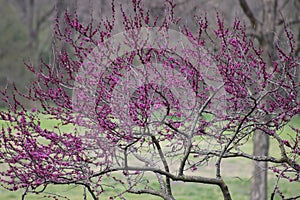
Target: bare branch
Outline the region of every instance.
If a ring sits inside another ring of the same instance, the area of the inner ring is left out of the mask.
[[[247,16],[251,23],[254,29],[258,28],[257,27],[258,21],[255,17],[246,0],[239,0],[239,3],[246,16]]]

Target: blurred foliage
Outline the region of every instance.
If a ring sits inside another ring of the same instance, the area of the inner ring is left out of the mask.
[[[15,82],[17,86],[23,84],[23,78],[28,76],[28,73],[25,72],[25,67],[23,63],[24,59],[27,55],[26,54],[27,38],[26,27],[19,19],[16,10],[10,4],[6,4],[4,0],[0,0],[1,7],[0,8],[0,31],[1,35],[0,40],[0,88],[3,89],[9,83]]]
[[[53,19],[46,19],[43,25],[37,33],[34,39],[35,45],[31,45],[29,35],[30,29],[28,21],[28,16],[25,15],[17,4],[14,4],[14,1],[0,0],[0,31],[1,35],[0,40],[0,91],[7,87],[9,91],[13,88],[13,84],[22,91],[26,90],[26,86],[30,84],[30,80],[33,78],[31,73],[26,68],[25,63],[31,63],[38,67],[42,58],[46,62],[50,61],[51,54],[52,28],[51,26]],[[45,13],[53,3],[48,4],[41,2],[37,2],[42,5],[36,4],[36,13],[32,15],[36,18],[35,22],[39,17],[38,13]],[[2,101],[0,101],[0,107],[4,106]]]

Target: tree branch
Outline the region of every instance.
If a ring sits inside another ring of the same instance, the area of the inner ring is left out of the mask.
[[[39,18],[41,19],[38,19],[36,27],[36,31],[38,32],[41,26],[47,19],[48,18],[50,17],[55,10],[55,6],[54,6],[49,10],[44,14],[44,15]]]
[[[150,194],[154,196],[158,196],[163,198],[165,199],[169,199],[169,197],[164,193],[153,190],[148,189],[144,189],[134,190],[132,189],[127,191],[130,193],[137,194]]]
[[[248,7],[248,2],[247,4],[246,0],[239,0],[239,3],[243,11],[246,15],[250,21],[254,29],[258,28],[257,27],[257,24],[258,22],[249,6]]]
[[[164,171],[160,169],[151,167],[121,167],[119,168],[114,168],[110,169],[94,174],[91,178],[103,175],[107,173],[113,172],[126,170],[131,171],[146,171],[160,174],[165,176],[173,180],[174,181],[191,182],[196,183],[200,183],[214,185],[218,185],[222,191],[224,199],[227,200],[231,200],[231,196],[229,190],[227,186],[223,180],[218,178],[210,178],[199,176],[178,175],[175,175],[169,172]]]
[[[151,136],[151,138],[157,149],[159,153],[161,159],[163,163],[163,165],[167,173],[168,172],[169,174],[169,167],[167,161],[168,160],[166,160],[160,145],[156,138],[154,137],[156,136]],[[172,197],[173,196],[172,193],[170,180],[168,176],[166,176],[166,186],[168,195]]]

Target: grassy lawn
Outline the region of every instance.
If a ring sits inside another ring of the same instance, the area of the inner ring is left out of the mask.
[[[219,200],[223,199],[221,192],[217,186],[211,186],[200,184],[175,182],[173,185],[173,191],[174,195],[177,200],[197,200],[201,199],[208,200]],[[69,186],[53,186],[49,187],[43,195],[28,195],[26,199],[33,200],[44,199],[48,199],[47,195],[54,194],[60,194],[61,198],[58,199],[66,199],[66,197],[72,200],[83,200],[83,188],[79,186]],[[232,194],[232,199],[243,200],[249,200],[250,191],[251,179],[229,178],[225,181],[227,181],[230,190]],[[11,200],[21,199],[22,191],[14,192],[10,192],[0,189],[0,199]],[[282,191],[288,194],[299,194],[300,183],[287,184],[283,183],[281,185]],[[162,199],[157,197],[146,195],[138,195],[128,194],[124,196],[131,200],[159,200]],[[101,196],[100,199],[109,199],[110,196],[114,194],[114,192],[112,189],[108,189],[106,193]],[[273,188],[273,186],[275,179],[271,177],[269,187],[269,196]],[[276,196],[276,200],[282,199],[278,196]],[[114,189],[121,191],[121,187]],[[88,199],[92,199],[92,198],[88,196]]]
[[[222,171],[225,176],[224,178],[229,187],[233,199],[242,200],[248,200],[250,195],[251,178],[252,170],[252,162],[245,159],[236,158],[224,161]],[[174,195],[177,200],[197,200],[201,199],[210,200],[214,200],[223,199],[221,192],[217,186],[204,185],[204,184],[191,183],[173,182],[172,187]],[[49,199],[48,195],[55,194],[59,194],[59,199],[63,199],[80,200],[84,199],[83,195],[84,191],[81,186],[68,185],[66,186],[49,186],[43,195],[28,195],[26,199],[32,200],[45,199]],[[289,197],[292,195],[300,195],[300,182],[289,183],[288,181],[280,181],[280,189]],[[0,200],[10,200],[21,199],[22,191],[11,192],[7,191],[0,187]],[[116,185],[115,188],[106,188],[107,192],[100,197],[100,199],[109,199],[110,196],[114,196],[118,192],[124,191],[121,185]],[[125,197],[130,200],[157,200],[162,198],[146,195],[140,195],[126,194]],[[199,169],[196,173],[202,175],[209,176],[213,176],[213,162],[212,164]],[[269,176],[269,188],[268,192],[270,197],[276,178],[271,173]],[[278,154],[278,150],[276,146],[275,141],[271,140],[270,154],[274,155]],[[290,124],[300,129],[300,116],[296,116]],[[53,122],[45,119],[42,125],[45,128],[49,128],[53,127]],[[286,137],[290,137],[289,134],[293,136],[290,128],[286,127],[281,133]],[[252,150],[252,144],[250,141],[245,148],[250,151]],[[152,187],[158,187],[158,184],[153,179]],[[68,131],[72,131],[73,127],[67,127]],[[276,196],[276,200],[282,199],[278,196]],[[89,195],[87,199],[92,199]]]

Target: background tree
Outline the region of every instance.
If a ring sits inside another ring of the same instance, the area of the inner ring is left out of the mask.
[[[2,16],[0,22],[6,25],[1,26],[2,40],[0,47],[1,47],[2,56],[0,59],[1,82],[0,86],[1,90],[7,87],[11,91],[13,82],[20,90],[24,90],[29,83],[32,77],[28,72],[24,66],[25,61],[29,62],[29,58],[30,56],[30,61],[36,65],[43,59],[48,62],[52,58],[50,57],[51,47],[51,21],[54,20],[49,18],[55,13],[54,4],[50,2],[42,1],[13,1],[1,0],[1,12]],[[1,102],[1,108],[3,105]]]
[[[54,62],[53,51],[57,51],[53,47],[63,46],[56,43],[53,36],[53,24],[55,16],[59,17],[64,14],[65,8],[74,11],[77,2],[72,3],[63,1],[23,0],[25,1],[14,0],[10,1],[6,0],[1,0],[1,17],[0,21],[1,25],[1,31],[2,35],[0,43],[0,86],[1,90],[7,87],[9,91],[13,88],[11,84],[15,84],[20,90],[24,90],[30,82],[32,78],[24,66],[24,62],[31,62],[36,66],[38,66],[42,58],[45,62]],[[0,106],[4,106],[1,101]]]

